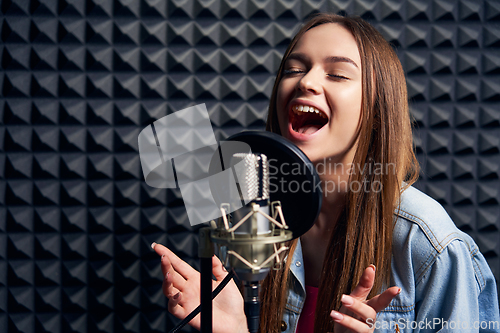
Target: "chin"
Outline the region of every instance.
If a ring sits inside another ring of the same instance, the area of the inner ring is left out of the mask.
[[[307,157],[312,161],[310,162],[316,163],[322,161],[326,155],[319,152],[314,149],[314,147],[308,147],[308,145],[304,145],[299,142],[294,142],[298,148],[302,150]]]

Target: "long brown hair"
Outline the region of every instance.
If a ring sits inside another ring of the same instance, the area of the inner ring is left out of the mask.
[[[348,191],[341,216],[334,226],[325,257],[321,274],[315,318],[315,333],[333,331],[333,322],[329,315],[332,309],[338,310],[341,306],[341,295],[350,293],[357,284],[365,268],[373,263],[377,268],[374,286],[369,296],[371,298],[389,286],[392,250],[392,240],[394,212],[397,207],[403,183],[405,188],[415,182],[418,177],[419,167],[413,150],[412,133],[405,77],[400,61],[391,46],[375,28],[360,18],[324,13],[315,16],[300,29],[287,48],[278,71],[270,102],[266,129],[281,135],[277,117],[276,99],[279,85],[283,75],[284,64],[300,38],[309,30],[317,26],[328,23],[336,23],[347,29],[355,38],[361,58],[363,92],[358,145],[353,162],[353,166],[361,166],[361,170],[374,170],[381,167],[388,168],[382,172],[351,172],[349,181],[361,184],[381,184],[381,190],[373,191]],[[260,333],[279,332],[287,295],[291,260],[287,260],[284,270],[272,271],[263,282]],[[292,256],[297,244],[296,240],[291,243],[288,258]]]

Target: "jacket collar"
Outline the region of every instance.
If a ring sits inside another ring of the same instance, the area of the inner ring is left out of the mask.
[[[305,294],[305,274],[301,244],[300,237],[298,240],[297,246],[293,254],[290,269],[292,273],[295,278],[299,283]]]

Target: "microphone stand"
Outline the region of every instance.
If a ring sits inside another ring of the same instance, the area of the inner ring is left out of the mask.
[[[204,227],[199,230],[199,237],[200,243],[198,253],[200,260],[200,292],[201,314],[201,333],[212,333],[213,325],[212,290],[212,257],[214,254],[214,246],[211,240],[211,232],[212,228],[208,227]],[[244,285],[244,309],[247,320],[248,329],[250,333],[254,333],[258,332],[260,313],[260,304],[259,297],[260,285],[259,281],[243,281]],[[265,275],[267,275],[267,270]]]
[[[212,333],[213,324],[212,319],[213,314],[212,311],[212,257],[214,254],[214,246],[210,237],[211,227],[204,227],[199,230],[199,237],[200,243],[198,252],[200,259],[200,290],[201,312],[201,333]]]
[[[200,290],[201,312],[201,333],[212,333],[212,261],[214,253],[214,243],[218,244],[219,250],[223,247],[227,250],[225,262],[231,266],[238,278],[244,282],[244,307],[249,333],[258,333],[260,312],[259,284],[267,275],[274,259],[280,265],[274,268],[282,266],[278,256],[289,248],[282,245],[278,248],[276,244],[291,240],[293,235],[286,224],[279,201],[270,203],[269,186],[269,169],[267,156],[262,154],[235,153],[231,160],[231,165],[238,165],[239,173],[231,166],[235,179],[239,180],[237,190],[234,196],[238,195],[241,201],[236,204],[232,201],[220,203],[221,214],[218,223],[211,221],[212,228],[206,227],[199,230],[200,239],[199,254],[201,265]],[[243,208],[234,210],[233,218],[238,218],[238,222],[231,226],[226,212],[232,212],[231,206],[239,207],[246,203]],[[276,220],[279,215],[281,223]]]
[[[247,322],[248,328],[250,333],[254,333],[258,332],[260,315],[260,306],[259,293],[260,285],[259,281],[244,281],[244,308],[245,314],[247,318]]]

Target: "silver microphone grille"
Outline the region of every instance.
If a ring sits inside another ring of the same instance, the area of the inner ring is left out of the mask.
[[[244,182],[240,184],[242,194],[245,201],[258,200],[269,200],[269,169],[267,156],[263,154],[256,154],[238,153],[233,155],[232,166],[242,161],[244,165],[243,169],[244,177]]]

